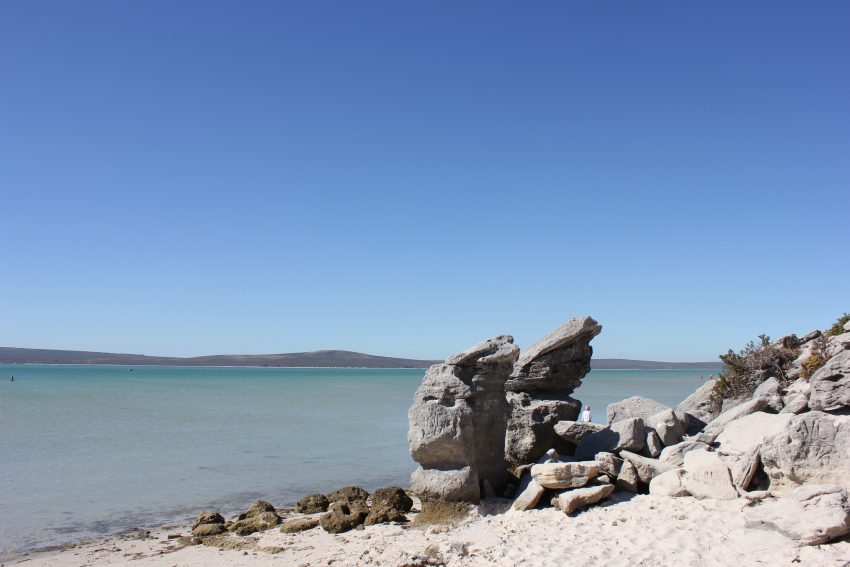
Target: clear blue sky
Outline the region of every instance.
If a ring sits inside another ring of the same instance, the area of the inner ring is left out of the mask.
[[[510,332],[523,347],[573,315],[591,314],[604,325],[595,356],[671,360],[706,360],[763,332],[773,335],[823,328],[850,307],[850,6],[849,2],[357,2],[67,1],[3,0],[0,11],[0,345],[180,355],[284,352],[335,347],[387,355],[441,358],[488,336]]]

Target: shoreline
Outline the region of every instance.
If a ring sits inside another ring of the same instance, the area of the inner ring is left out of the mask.
[[[743,526],[743,512],[751,503],[745,501],[698,500],[691,497],[674,498],[617,493],[608,501],[570,516],[552,508],[520,512],[509,510],[510,500],[499,498],[484,499],[466,518],[455,523],[416,525],[415,518],[422,505],[415,499],[409,522],[380,524],[333,535],[318,527],[294,534],[281,533],[278,526],[249,536],[230,535],[212,545],[192,543],[190,523],[164,525],[151,530],[130,531],[50,549],[35,550],[1,559],[4,565],[16,565],[66,567],[122,565],[130,561],[141,566],[207,565],[214,566],[328,565],[343,566],[370,565],[439,565],[454,566],[525,565],[537,567],[562,563],[565,556],[584,565],[633,565],[758,564],[842,565],[850,555],[850,541],[846,538],[829,544],[799,548],[778,532],[753,530]],[[291,512],[286,512],[285,519],[307,516]]]

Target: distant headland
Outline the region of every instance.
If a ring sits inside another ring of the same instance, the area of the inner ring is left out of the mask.
[[[307,352],[251,355],[213,355],[194,357],[169,357],[85,351],[0,347],[0,364],[102,364],[125,365],[214,366],[340,368],[425,368],[443,361],[410,359],[380,356],[342,350],[322,350]],[[594,359],[591,366],[595,369],[698,369],[721,368],[722,362],[667,362],[621,359]]]

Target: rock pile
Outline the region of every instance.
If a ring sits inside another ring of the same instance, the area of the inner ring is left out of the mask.
[[[382,523],[407,521],[405,514],[412,509],[413,501],[404,490],[398,487],[380,488],[371,495],[360,487],[349,486],[326,495],[319,493],[309,495],[298,501],[294,514],[288,513],[285,520],[274,506],[264,501],[257,501],[247,510],[228,522],[218,512],[204,512],[197,517],[192,528],[192,535],[201,539],[230,532],[235,535],[242,536],[271,529],[282,523],[280,531],[284,533],[295,533],[320,526],[330,533],[338,533],[364,526]]]
[[[551,503],[568,513],[604,499],[615,490],[650,493],[659,496],[723,499],[745,498],[752,502],[764,501],[747,510],[747,527],[777,530],[801,545],[820,544],[850,532],[850,349],[850,332],[831,339],[830,359],[807,380],[799,378],[788,384],[787,377],[766,375],[750,399],[737,399],[720,403],[713,394],[713,384],[705,384],[675,409],[646,398],[634,397],[608,406],[608,427],[563,421],[553,428],[562,441],[575,446],[574,457],[548,458],[552,462],[532,466],[513,507],[521,510],[538,506],[548,490],[553,496]],[[797,337],[784,337],[778,344],[803,346],[792,368],[800,368],[812,352]],[[818,337],[810,333],[808,341]]]
[[[409,423],[408,439],[412,457],[421,466],[412,474],[411,485],[423,500],[438,500],[478,502],[482,495],[504,493],[512,479],[510,473],[517,477],[547,451],[561,443],[553,428],[558,421],[577,418],[582,403],[569,397],[588,371],[592,350],[588,342],[601,331],[601,326],[588,316],[569,321],[521,353],[511,337],[505,335],[486,340],[429,368],[408,413]]]

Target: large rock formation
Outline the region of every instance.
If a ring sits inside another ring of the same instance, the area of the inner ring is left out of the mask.
[[[479,501],[485,479],[499,494],[503,491],[509,478],[504,460],[504,445],[510,408],[505,398],[504,387],[520,351],[510,336],[499,336],[481,342],[467,350],[449,357],[445,363],[430,367],[414,397],[414,402],[408,413],[409,423],[408,439],[411,455],[421,465],[411,477],[411,487],[424,500]]]
[[[787,428],[767,439],[761,444],[760,455],[763,468],[770,479],[770,490],[775,491],[789,490],[804,484],[836,484],[850,491],[850,416],[837,416],[817,411],[811,411],[793,417],[788,424]]]
[[[827,411],[837,411],[850,408],[850,350],[845,350],[836,355],[814,374],[810,379],[811,391],[808,403],[812,410]]]
[[[746,527],[753,529],[768,529],[778,531],[799,545],[818,545],[850,533],[850,500],[845,490],[836,485],[811,485],[798,488],[776,501],[766,503],[746,511]]]
[[[559,421],[575,420],[580,412],[582,403],[570,397],[590,368],[590,361],[592,354],[591,340],[601,332],[601,326],[591,317],[573,318],[524,350],[514,365],[513,371],[505,386],[511,410],[504,447],[505,459],[513,472],[523,465],[534,462],[549,449],[554,447],[562,452],[571,448],[559,445],[560,439],[555,433],[554,428]]]

